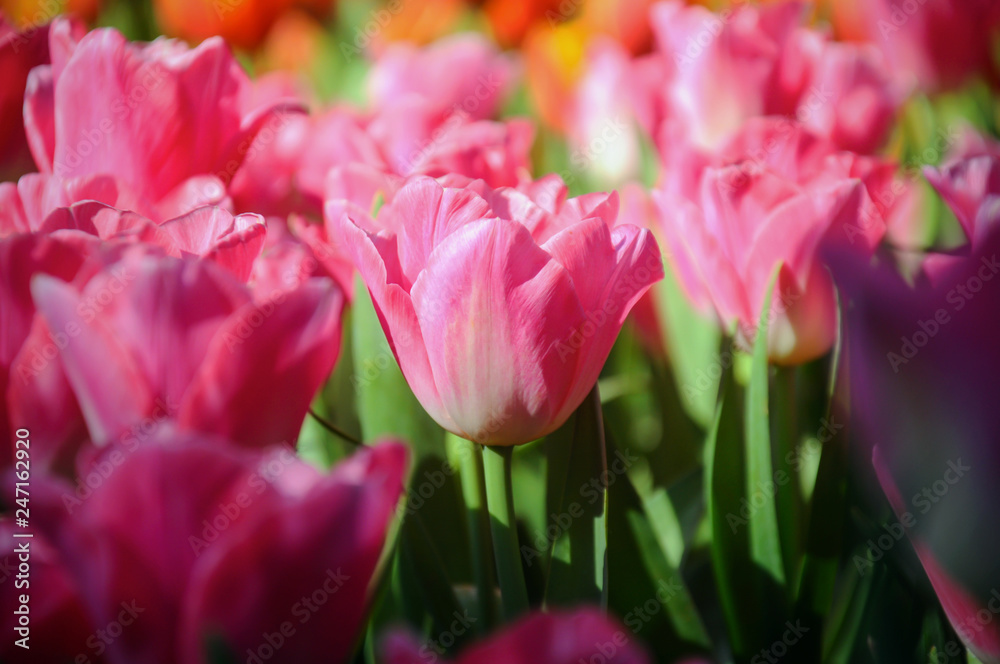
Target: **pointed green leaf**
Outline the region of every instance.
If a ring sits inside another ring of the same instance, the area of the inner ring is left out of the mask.
[[[550,512],[549,528],[558,533],[552,543],[544,602],[546,606],[566,606],[582,603],[606,605],[607,493],[605,483],[609,481],[603,420],[598,389],[596,385],[567,423],[545,441],[550,483],[554,488],[554,511]]]
[[[768,323],[774,286],[780,266],[774,271],[761,313],[753,349],[753,361],[750,380],[745,400],[745,427],[747,499],[753,507],[748,518],[751,559],[780,586],[785,585],[785,576],[776,508],[772,491],[776,481],[773,469],[768,404],[769,376],[768,351]]]

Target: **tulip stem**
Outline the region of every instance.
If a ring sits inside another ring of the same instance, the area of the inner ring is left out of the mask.
[[[482,620],[477,626],[480,633],[486,633],[496,624],[495,571],[489,516],[487,509],[486,488],[484,474],[482,446],[453,435],[454,443],[461,446],[458,454],[461,464],[460,473],[461,485],[466,511],[466,521],[469,530],[473,569],[477,592],[477,599]]]
[[[357,446],[361,446],[364,444],[359,440],[320,415],[316,413],[314,409],[310,407],[308,413],[322,426],[330,432],[350,443]]]
[[[490,519],[494,551],[505,618],[509,620],[527,611],[529,607],[526,585],[521,560],[514,511],[511,476],[512,447],[494,447],[486,446],[483,450],[483,456],[487,503]]]

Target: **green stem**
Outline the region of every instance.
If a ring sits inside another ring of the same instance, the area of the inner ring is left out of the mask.
[[[460,475],[461,485],[466,511],[466,519],[470,537],[471,556],[477,591],[477,599],[480,609],[481,621],[477,623],[477,632],[486,633],[496,623],[495,578],[492,541],[490,531],[490,522],[486,504],[486,489],[483,465],[482,446],[454,436],[454,444],[459,445],[459,455],[461,462]]]
[[[487,447],[483,451],[487,503],[490,517],[494,551],[505,618],[509,620],[527,611],[529,607],[526,585],[522,567],[514,511],[511,478],[512,447]]]

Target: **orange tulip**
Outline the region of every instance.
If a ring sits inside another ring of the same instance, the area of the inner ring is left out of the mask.
[[[588,32],[579,20],[550,27],[546,25],[538,25],[527,35],[523,46],[528,86],[543,122],[556,129],[564,130],[576,84],[583,70],[583,60]]]
[[[158,21],[165,33],[191,41],[200,41],[217,34],[235,46],[250,49],[260,44],[273,24],[281,14],[294,6],[303,6],[320,13],[328,10],[332,0],[154,0],[154,7]]]

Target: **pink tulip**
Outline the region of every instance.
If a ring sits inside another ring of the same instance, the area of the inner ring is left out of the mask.
[[[97,489],[39,478],[37,527],[54,543],[68,572],[80,590],[92,625],[105,626],[120,619],[120,634],[106,645],[105,657],[110,664],[209,663],[209,648],[224,649],[243,662],[347,661],[365,614],[371,582],[403,484],[408,454],[402,443],[390,442],[361,450],[327,475],[300,461],[289,447],[249,453],[217,440],[161,431],[134,449],[116,444],[95,460],[94,473],[101,464],[109,468]]]
[[[650,232],[629,226],[611,229],[617,216],[617,195],[597,195],[565,202],[558,217],[514,189],[489,190],[484,184],[452,189],[424,176],[411,179],[381,211],[376,224],[356,211],[345,213],[334,203],[328,204],[329,221],[338,226],[346,246],[371,293],[381,321],[405,377],[422,405],[441,426],[471,440],[490,445],[515,445],[537,439],[560,426],[579,405],[593,385],[632,304],[663,274],[658,250]]]
[[[578,85],[569,116],[566,120],[569,140],[573,151],[570,158],[573,167],[584,171],[603,181],[619,182],[638,177],[641,164],[640,146],[634,119],[632,65],[624,48],[610,40],[598,40],[588,48],[584,77]]]
[[[861,13],[863,26],[869,40],[884,53],[896,76],[908,84],[929,92],[959,87],[973,76],[986,76],[996,82],[998,73],[994,64],[992,48],[1000,23],[1000,6],[990,0],[924,0],[910,4],[897,0],[856,0],[854,9]]]
[[[28,78],[24,115],[29,144],[40,172],[71,181],[88,176],[109,175],[117,185],[117,200],[100,200],[110,205],[135,211],[158,222],[181,215],[203,205],[220,203],[226,199],[226,189],[258,130],[277,110],[253,106],[251,83],[222,40],[209,39],[193,50],[175,41],[161,39],[146,45],[130,44],[114,29],[98,29],[86,35],[79,43],[57,50],[50,46],[52,64],[34,68]]]
[[[802,3],[783,2],[759,8],[744,5],[716,15],[699,6],[687,6],[676,0],[654,5],[651,17],[661,56],[665,59],[669,77],[661,93],[664,97],[669,120],[682,126],[696,144],[707,147],[718,145],[733,133],[748,118],[761,115],[792,115],[806,85],[807,71],[802,70],[801,54],[793,52],[793,42],[804,13]]]
[[[714,14],[700,6],[688,6],[673,0],[655,5],[651,15],[659,46],[659,62],[645,58],[636,63],[632,77],[638,117],[658,142],[662,152],[670,151],[671,136],[684,135],[703,148],[717,148],[731,138],[747,120],[760,116],[782,115],[799,121],[843,149],[867,153],[876,151],[884,142],[902,98],[880,55],[874,48],[831,42],[825,34],[803,27],[804,7],[801,2],[781,2],[759,7],[745,4]]]
[[[534,137],[534,128],[528,120],[515,119],[502,122],[484,121],[470,121],[460,113],[442,118],[433,104],[425,99],[412,97],[377,113],[368,126],[368,131],[380,148],[391,173],[404,176],[422,174],[436,177],[456,173],[475,179],[483,179],[492,187],[513,186],[527,179],[530,172],[530,150]]]
[[[470,120],[492,119],[512,85],[515,73],[513,63],[508,56],[502,54],[485,38],[474,32],[450,36],[422,49],[407,43],[391,44],[379,57],[372,70],[368,83],[369,96],[375,109],[386,109],[399,104],[409,96],[429,101],[442,120],[454,114],[462,114]]]
[[[0,331],[0,432],[7,442],[0,453],[0,467],[7,468],[13,463],[14,431],[29,426],[35,443],[31,451],[32,469],[59,472],[71,468],[76,452],[88,439],[81,411],[57,357],[59,348],[43,318],[37,315],[30,289],[32,279],[42,274],[66,282],[73,282],[80,274],[93,270],[86,262],[99,243],[96,238],[80,234],[57,232],[49,235],[27,234],[0,240],[0,307],[4,322]]]
[[[829,41],[802,30],[800,37],[804,34],[812,35],[817,43],[815,58],[807,88],[800,99],[795,116],[806,126],[819,135],[829,139],[841,149],[864,154],[873,154],[883,146],[895,122],[897,109],[902,105],[904,95],[898,84],[894,81],[881,53],[872,46]]]
[[[55,33],[76,41],[83,33],[83,25],[58,16],[52,25],[33,27],[20,31],[0,13],[0,80],[4,81],[0,89],[0,180],[15,180],[23,174],[35,170],[24,129],[22,111],[28,74],[33,67],[49,63],[50,26]]]
[[[86,420],[91,438],[98,445],[135,436],[153,422],[172,420],[181,429],[216,434],[253,447],[295,440],[311,399],[330,372],[338,353],[343,295],[329,279],[308,279],[294,290],[265,301],[252,301],[248,288],[209,260],[167,258],[148,246],[125,246],[99,272],[77,286],[41,275],[32,282],[33,297],[50,330],[70,331],[58,354]]]
[[[236,175],[231,188],[237,210],[257,212],[270,216],[286,216],[294,212],[320,217],[327,176],[332,169],[356,165],[366,166],[377,173],[388,169],[379,147],[366,131],[367,119],[357,112],[344,107],[334,107],[312,116],[284,115],[273,123],[273,131],[264,130],[256,139],[245,162]]]
[[[354,266],[341,248],[329,242],[324,226],[309,222],[294,214],[287,222],[277,218],[271,218],[268,224],[267,240],[263,251],[253,265],[252,283],[255,299],[266,300],[281,297],[282,293],[293,291],[310,279],[317,277],[326,277],[334,280],[349,299],[353,296],[354,282]]]
[[[572,611],[545,613],[537,612],[523,618],[500,632],[470,647],[454,660],[455,664],[532,664],[536,662],[551,664],[576,664],[580,662],[600,661],[617,664],[647,664],[651,661],[644,648],[635,641],[634,636],[617,622],[595,609],[583,608]],[[383,643],[383,664],[416,664],[427,661],[427,655],[438,655],[401,632],[387,636]]]
[[[110,206],[129,210],[130,202],[128,195],[120,195],[119,183],[112,177],[107,175],[84,176],[67,180],[51,174],[30,173],[23,176],[16,183],[8,182],[0,183],[0,238],[13,234],[39,231],[50,214],[60,208],[64,208],[83,201],[101,201]]]
[[[868,189],[879,191],[891,177],[891,166],[836,149],[793,122],[778,118],[753,120],[718,152],[707,154],[678,144],[665,171],[664,182],[654,196],[659,209],[659,227],[670,250],[671,263],[692,301],[703,310],[713,308],[725,326],[737,325],[737,340],[745,345],[753,341],[774,268],[782,265],[772,300],[768,331],[769,356],[776,362],[800,364],[829,350],[836,332],[836,313],[833,285],[816,252],[826,242],[843,244],[869,256],[886,229]]]
[[[142,242],[161,247],[170,257],[199,256],[223,266],[241,281],[246,282],[249,278],[253,263],[264,244],[266,229],[263,218],[255,214],[232,215],[226,210],[215,207],[203,207],[159,225],[133,212],[124,212],[93,201],[89,201],[57,209],[48,216],[40,229],[41,233],[50,233],[60,230],[79,230],[107,240],[116,240]]]

